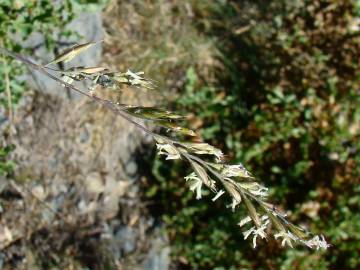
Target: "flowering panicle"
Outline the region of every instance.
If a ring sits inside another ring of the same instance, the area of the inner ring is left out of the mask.
[[[243,233],[245,239],[252,237],[253,247],[256,247],[258,239],[267,239],[271,232],[275,239],[279,239],[282,246],[293,247],[293,244],[301,244],[314,249],[327,249],[329,245],[323,236],[313,235],[289,222],[284,215],[277,211],[275,207],[267,202],[268,189],[257,182],[255,178],[246,169],[242,164],[232,165],[223,163],[223,152],[207,143],[199,142],[176,141],[168,136],[160,136],[137,122],[132,118],[148,120],[160,127],[185,136],[196,136],[195,132],[189,129],[180,126],[175,122],[185,118],[169,111],[151,107],[132,106],[117,103],[97,97],[94,92],[98,88],[119,89],[123,84],[142,88],[151,89],[155,87],[153,81],[143,77],[144,73],[128,70],[124,73],[110,71],[106,68],[100,67],[74,67],[67,70],[56,70],[48,67],[50,64],[69,61],[82,52],[97,43],[91,42],[78,45],[65,51],[45,66],[38,65],[16,54],[0,48],[0,51],[34,68],[65,86],[98,102],[155,138],[158,155],[164,155],[167,160],[183,159],[189,162],[194,171],[184,178],[189,185],[191,191],[195,192],[197,200],[202,198],[202,188],[207,186],[215,195],[211,201],[216,201],[226,193],[231,201],[230,207],[234,210],[241,204],[246,208],[248,215],[239,222],[239,227],[251,226]],[[73,85],[75,81],[87,80],[91,82],[89,94]],[[61,80],[50,73],[57,72]]]
[[[244,232],[244,239],[252,238],[253,248],[257,246],[258,239],[267,239],[272,227],[276,230],[273,234],[275,239],[281,239],[281,246],[286,246],[293,247],[293,244],[302,244],[314,249],[325,249],[329,247],[323,236],[311,236],[311,234],[287,221],[286,215],[280,213],[270,204],[265,201],[268,196],[268,189],[257,182],[255,178],[248,172],[242,164],[232,165],[221,163],[222,152],[205,143],[192,143],[175,142],[160,145],[158,144],[159,154],[164,154],[164,149],[166,149],[167,160],[174,156],[178,159],[182,158],[189,161],[195,171],[184,178],[189,184],[190,190],[196,193],[196,199],[202,198],[202,188],[206,186],[215,193],[213,201],[218,199],[226,193],[230,196],[231,202],[230,206],[233,211],[237,206],[243,203],[249,214],[237,224],[241,227],[251,223],[254,224]],[[218,162],[214,163],[205,161],[197,155],[206,155],[213,158]],[[216,185],[221,185],[225,189],[217,190]]]

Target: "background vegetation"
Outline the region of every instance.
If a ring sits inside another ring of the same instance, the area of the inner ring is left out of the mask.
[[[271,187],[272,201],[290,212],[293,221],[306,227],[315,233],[323,233],[332,246],[326,253],[303,249],[284,249],[271,239],[254,250],[249,242],[245,241],[237,225],[242,215],[224,209],[224,202],[212,203],[209,197],[199,202],[184,184],[183,176],[188,169],[183,164],[164,162],[148,149],[144,152],[151,171],[143,185],[143,200],[151,202],[149,210],[165,228],[171,245],[173,268],[185,269],[358,269],[360,265],[358,253],[360,249],[359,127],[360,119],[359,27],[360,5],[357,0],[293,0],[254,1],[192,0],[181,1],[145,0],[123,1],[109,1],[104,17],[105,29],[111,36],[105,46],[105,59],[110,63],[117,62],[121,68],[130,67],[143,70],[160,82],[164,105],[183,113],[190,113],[190,127],[200,131],[201,138],[222,149],[234,163],[241,162],[267,186]],[[13,1],[5,1],[0,3],[0,37],[4,46],[16,52],[31,54],[20,42],[12,39],[11,32],[23,32],[25,37],[33,31],[44,31],[48,48],[53,49],[55,44],[51,29],[60,27],[73,17],[72,6],[95,1],[65,1],[58,11],[47,1],[18,1],[22,6],[12,5]],[[23,70],[14,65],[0,65],[0,77],[5,78],[5,68],[10,76],[12,94],[12,105],[16,104],[24,90],[23,84],[15,79]],[[0,174],[11,175],[13,161],[6,158],[13,148],[3,142],[0,154]],[[5,109],[8,105],[5,84],[0,84],[0,102]],[[125,30],[133,34],[126,37]],[[108,252],[104,257],[111,257]]]
[[[174,247],[173,254],[179,266],[191,269],[205,269],[219,267],[216,269],[358,269],[360,261],[356,255],[359,248],[360,205],[359,186],[359,122],[360,118],[359,75],[359,4],[354,1],[256,1],[250,4],[243,1],[215,1],[210,4],[205,1],[194,1],[192,6],[195,17],[194,24],[200,35],[210,40],[218,53],[214,57],[218,63],[209,76],[202,65],[187,66],[184,85],[178,89],[178,97],[172,101],[176,109],[191,113],[197,118],[192,127],[201,130],[202,138],[228,152],[230,159],[244,164],[268,186],[272,188],[273,199],[282,207],[290,210],[294,221],[309,227],[316,233],[323,232],[333,246],[329,251],[323,254],[302,249],[294,250],[284,250],[270,240],[254,251],[243,239],[235,224],[239,217],[230,211],[223,212],[221,204],[212,204],[208,201],[196,201],[183,185],[180,173],[185,169],[176,164],[170,170],[168,164],[156,159],[153,166],[155,181],[147,195],[159,202],[155,210],[162,211],[161,219],[166,223],[169,236]]]

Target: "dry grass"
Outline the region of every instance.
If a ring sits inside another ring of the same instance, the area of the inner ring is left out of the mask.
[[[129,68],[136,70],[143,70],[150,77],[160,82],[163,87],[159,93],[165,97],[178,88],[183,86],[185,72],[188,67],[194,66],[199,68],[200,74],[207,78],[211,78],[210,73],[213,72],[213,67],[219,64],[216,58],[218,54],[216,47],[210,40],[198,32],[195,25],[191,1],[165,1],[161,0],[151,1],[136,0],[129,3],[113,0],[105,11],[104,22],[106,33],[104,59],[118,70]]]

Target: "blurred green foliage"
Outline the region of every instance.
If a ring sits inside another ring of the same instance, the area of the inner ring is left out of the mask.
[[[173,246],[173,255],[179,266],[190,269],[360,269],[360,259],[357,254],[360,249],[359,141],[360,127],[360,72],[359,1],[291,1],[189,1],[196,15],[196,26],[201,36],[205,35],[215,43],[220,53],[218,59],[221,63],[210,78],[203,75],[202,66],[187,67],[186,82],[173,102],[175,108],[185,113],[191,113],[200,119],[193,123],[193,128],[200,130],[203,138],[224,150],[234,162],[241,162],[267,186],[272,188],[272,201],[291,211],[291,220],[306,227],[315,233],[323,233],[333,246],[325,253],[302,249],[284,250],[270,238],[255,250],[243,238],[237,225],[242,215],[224,209],[224,203],[212,203],[208,198],[198,202],[184,185],[185,167],[177,162],[171,168],[168,163],[154,156],[153,168],[154,180],[148,188],[147,196],[159,202],[153,210],[162,213],[161,217]]]
[[[33,33],[40,33],[43,35],[45,44],[48,50],[54,49],[56,45],[56,41],[61,37],[73,35],[72,31],[65,30],[64,27],[73,19],[74,15],[72,11],[72,5],[70,0],[60,1],[56,4],[49,0],[34,1],[16,0],[3,0],[0,5],[0,45],[12,51],[23,54],[33,54],[36,48],[26,48],[23,44],[29,37]],[[25,82],[19,79],[20,75],[24,73],[25,68],[11,59],[6,57],[6,64],[0,66],[0,77],[4,79],[5,73],[4,69],[8,70],[10,85],[12,104],[15,105],[25,90]],[[2,106],[9,106],[5,93],[5,83],[0,85],[0,102]]]
[[[12,161],[7,158],[9,154],[13,149],[13,145],[7,145],[5,146],[0,146],[0,175],[5,175],[5,176],[11,173],[12,173],[14,165]]]

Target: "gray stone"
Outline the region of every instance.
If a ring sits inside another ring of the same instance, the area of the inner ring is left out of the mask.
[[[4,253],[0,252],[0,270],[3,269],[4,260],[5,256]]]
[[[163,236],[159,235],[151,241],[151,249],[149,252],[140,269],[147,270],[168,270],[170,265],[170,248],[168,245],[168,240]]]
[[[135,250],[136,236],[136,232],[130,227],[124,226],[116,232],[116,238],[120,248],[122,249],[124,253],[130,253],[134,251]]]
[[[126,173],[130,176],[134,176],[136,174],[137,170],[137,165],[135,161],[129,161],[126,165]]]

